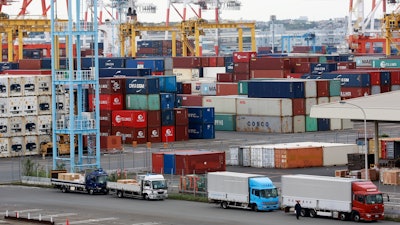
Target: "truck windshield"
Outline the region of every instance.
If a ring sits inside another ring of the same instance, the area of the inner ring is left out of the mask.
[[[100,184],[105,184],[107,181],[107,176],[98,176],[97,179],[97,183]]]
[[[383,198],[382,194],[378,194],[374,195],[367,195],[366,198],[366,204],[382,204],[383,202]]]
[[[278,192],[276,188],[272,188],[274,189],[266,189],[260,190],[260,197],[269,198],[273,198],[278,196]]]
[[[165,180],[160,180],[158,181],[152,181],[153,190],[154,189],[167,189],[167,185]]]

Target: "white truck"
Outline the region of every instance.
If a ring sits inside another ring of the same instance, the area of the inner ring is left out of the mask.
[[[302,216],[308,216],[312,217],[323,216],[344,220],[351,220],[358,221],[362,220],[367,221],[384,220],[384,209],[382,193],[378,191],[377,187],[371,181],[351,178],[334,177],[296,174],[298,175],[283,175],[281,178],[281,198],[282,206],[288,213],[294,206],[298,200],[302,208],[300,214]]]
[[[208,198],[209,202],[219,204],[223,208],[234,208],[251,209],[255,211],[270,211],[279,209],[279,201],[278,190],[270,179],[264,175],[230,172],[225,171],[221,172],[211,172],[207,174],[207,184]]]
[[[117,180],[117,182],[107,182],[107,188],[111,194],[116,194],[120,198],[124,197],[140,198],[148,200],[163,200],[168,198],[168,190],[167,183],[163,175],[159,174],[147,174],[145,175],[138,175],[136,180],[134,179],[125,179]]]

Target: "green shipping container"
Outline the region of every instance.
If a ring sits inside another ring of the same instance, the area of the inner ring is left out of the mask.
[[[319,56],[319,58],[318,62],[321,63],[326,63],[327,61],[327,60],[326,56]]]
[[[216,131],[235,131],[236,129],[236,115],[234,114],[215,114],[214,125]]]
[[[160,95],[158,94],[143,95],[139,94],[127,94],[126,97],[126,109],[131,110],[160,110]]]
[[[238,94],[241,95],[248,95],[248,81],[244,80],[243,81],[239,81],[238,84]]]
[[[308,115],[306,115],[306,132],[317,131],[318,129],[317,122],[317,118],[312,118]]]
[[[330,79],[329,86],[329,94],[331,97],[336,96],[340,96],[341,92],[341,84],[339,79],[332,79],[331,81]]]

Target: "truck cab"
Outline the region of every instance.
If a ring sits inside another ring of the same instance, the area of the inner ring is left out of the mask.
[[[167,183],[163,175],[159,174],[148,174],[144,175],[138,175],[137,180],[138,178],[138,182],[141,184],[142,190],[142,194],[145,199],[164,199],[168,197],[167,189],[168,189]]]
[[[107,184],[108,175],[107,174],[104,170],[100,169],[96,169],[98,170],[95,170],[86,174],[85,179],[85,187],[89,194],[100,193],[104,193],[104,194],[108,193]]]
[[[250,195],[249,193],[250,203],[254,211],[268,211],[277,210],[279,207],[279,195],[277,189],[269,178],[265,177],[254,177],[249,179]]]
[[[378,191],[377,187],[370,181],[359,181],[352,184],[353,194],[353,205],[352,210],[351,219],[355,221],[361,221],[359,220],[370,221],[380,220],[384,219],[384,208],[383,197],[382,193]]]

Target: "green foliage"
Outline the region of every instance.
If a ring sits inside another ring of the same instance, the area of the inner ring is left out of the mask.
[[[43,167],[44,166],[39,165],[39,163],[36,163],[29,158],[24,158],[22,164],[22,175],[25,176],[31,176],[44,177],[48,177],[48,173],[46,171]]]

